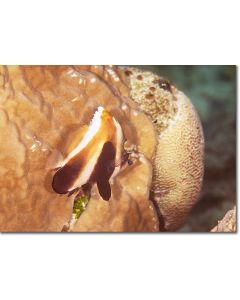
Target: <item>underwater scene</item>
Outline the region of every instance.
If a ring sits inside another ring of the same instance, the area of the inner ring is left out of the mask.
[[[98,66],[65,66],[0,66],[0,232],[60,232],[64,233],[81,232],[190,232],[236,232],[236,66]]]

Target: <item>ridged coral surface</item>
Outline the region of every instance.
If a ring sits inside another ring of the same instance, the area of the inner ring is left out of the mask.
[[[173,84],[153,73],[131,68],[121,68],[110,66],[19,66],[1,66],[0,71],[0,199],[0,231],[61,231],[71,219],[74,197],[57,194],[52,188],[52,180],[54,172],[51,168],[51,157],[55,151],[64,156],[70,137],[83,126],[89,124],[96,109],[100,106],[104,107],[120,124],[126,140],[125,149],[131,153],[133,159],[130,165],[122,169],[118,175],[111,180],[112,195],[109,201],[103,201],[94,183],[89,203],[77,222],[71,227],[70,231],[142,231],[175,230],[182,224],[198,197],[203,177],[203,136],[200,121],[191,103],[183,93],[179,92]]]
[[[0,231],[61,231],[63,227],[71,218],[73,199],[53,192],[51,185],[53,173],[48,167],[49,157],[53,151],[57,150],[63,154],[67,137],[81,126],[89,123],[95,110],[100,105],[104,107],[118,120],[122,127],[129,147],[133,145],[140,149],[143,159],[137,158],[135,163],[129,170],[129,179],[140,183],[130,187],[122,184],[120,173],[113,184],[113,195],[109,202],[102,200],[95,192],[93,186],[92,197],[86,210],[79,219],[76,230],[81,231],[158,231],[158,219],[152,203],[149,199],[149,191],[152,177],[151,160],[156,145],[155,130],[149,118],[138,110],[136,106],[129,97],[129,90],[125,82],[123,73],[115,67],[103,67],[37,66],[20,67],[14,66],[1,66],[0,71],[0,160]],[[145,124],[144,130],[146,135],[150,137],[148,145],[142,136],[143,129],[139,125],[139,120]],[[140,171],[143,177],[136,173],[134,178],[134,173],[131,168],[135,168]],[[84,220],[93,213],[90,223]],[[92,221],[96,218],[97,223]],[[96,197],[100,198],[95,202]]]

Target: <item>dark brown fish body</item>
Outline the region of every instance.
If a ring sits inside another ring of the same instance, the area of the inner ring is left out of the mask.
[[[122,145],[122,143],[117,140],[123,136],[116,131],[119,130],[120,126],[116,127],[116,121],[112,118],[108,112],[107,112],[102,108],[97,113],[103,124],[100,125],[98,130],[94,133],[90,139],[89,136],[90,128],[86,135],[80,138],[82,138],[70,154],[71,156],[64,161],[63,166],[58,169],[53,178],[52,187],[55,192],[61,194],[66,194],[88,183],[91,185],[97,182],[98,189],[101,196],[104,200],[109,200],[111,196],[111,190],[109,181],[114,172],[116,167],[120,163],[117,163],[116,158],[117,151],[116,150],[117,145]],[[82,147],[79,146],[84,138],[88,139],[88,143]],[[80,149],[78,153],[77,149]]]

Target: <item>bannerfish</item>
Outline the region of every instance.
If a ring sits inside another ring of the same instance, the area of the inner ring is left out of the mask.
[[[61,194],[65,194],[73,192],[86,184],[95,184],[96,182],[100,196],[105,200],[109,200],[111,196],[111,189],[109,180],[119,172],[122,164],[121,163],[124,151],[124,144],[125,140],[121,126],[113,116],[104,108],[100,106],[96,111],[89,126],[86,125],[80,128],[77,134],[67,147],[66,156],[58,164],[58,168],[53,177],[52,187],[55,192]]]

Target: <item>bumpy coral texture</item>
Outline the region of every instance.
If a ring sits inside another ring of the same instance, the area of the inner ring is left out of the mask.
[[[218,221],[217,227],[216,225],[211,231],[212,232],[237,232],[237,228],[236,211],[236,207],[235,207],[231,210],[229,210],[223,218],[222,220]]]
[[[119,174],[112,183],[112,196],[108,203],[101,199],[95,185],[93,188],[92,197],[86,210],[80,218],[74,230],[79,231],[158,231],[158,221],[155,209],[149,197],[152,175],[152,166],[151,162],[156,146],[156,139],[155,130],[149,118],[139,110],[137,106],[129,97],[129,90],[123,72],[114,67],[67,67],[33,67],[1,66],[0,71],[0,195],[0,231],[61,231],[63,227],[71,218],[73,199],[63,195],[58,195],[52,190],[51,183],[53,173],[48,168],[47,164],[49,157],[54,150],[63,150],[68,137],[73,131],[81,126],[89,123],[96,108],[100,105],[105,107],[120,123],[128,141],[126,146],[132,149],[134,145],[141,154],[136,160],[133,165]]]
[[[204,139],[201,124],[197,114],[189,99],[171,83],[150,72],[145,72],[131,68],[126,70],[132,98],[139,106],[152,120],[156,127],[158,136],[158,143],[155,156],[153,180],[152,191],[152,197],[157,205],[162,228],[169,230],[175,230],[182,225],[191,209],[198,199],[202,183],[203,175]]]

